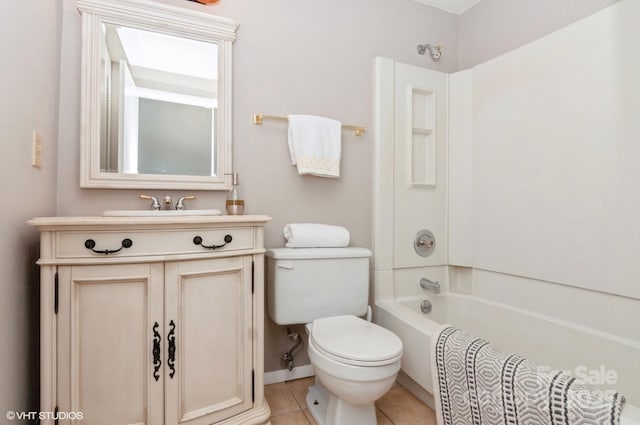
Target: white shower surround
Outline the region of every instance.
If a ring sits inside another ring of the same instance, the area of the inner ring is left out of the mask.
[[[631,135],[640,133],[639,120],[632,118],[640,97],[640,84],[631,77],[640,74],[640,60],[626,52],[640,49],[640,35],[632,20],[640,14],[640,4],[625,0],[533,43],[467,71],[448,75],[447,159],[437,167],[448,167],[446,205],[435,205],[435,209],[445,208],[447,221],[446,261],[440,264],[397,265],[394,257],[395,225],[394,146],[393,97],[393,61],[378,59],[376,66],[376,129],[374,201],[374,295],[376,302],[375,320],[394,324],[396,333],[405,336],[405,369],[426,364],[427,330],[435,323],[407,307],[404,297],[424,296],[416,283],[422,275],[441,282],[446,300],[449,286],[477,306],[494,305],[493,319],[476,316],[478,337],[501,337],[492,330],[510,317],[505,312],[516,309],[532,319],[527,326],[554,323],[604,337],[595,345],[621,339],[640,356],[640,331],[632,325],[640,320],[640,296],[633,261],[640,253],[631,243],[640,223],[629,216],[640,204],[631,187],[640,175],[631,165],[640,157]],[[640,366],[637,362],[610,360],[619,373],[640,382]],[[623,411],[626,423],[640,423],[637,407],[640,395],[631,390],[629,404]],[[508,339],[505,347],[536,359],[545,358],[545,352],[520,345]],[[605,203],[588,210],[588,199],[605,199]],[[548,366],[571,369],[564,359]],[[413,372],[414,378],[424,389],[429,386]],[[425,226],[424,220],[413,223],[417,231]],[[629,220],[607,220],[610,215]],[[603,154],[607,160],[597,168]],[[606,51],[606,57],[593,54]]]

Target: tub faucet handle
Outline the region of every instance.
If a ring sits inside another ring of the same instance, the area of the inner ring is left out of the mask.
[[[152,201],[151,206],[151,210],[155,211],[160,210],[161,207],[159,202],[157,198],[156,197],[142,194],[140,194],[139,197],[141,199],[151,200]]]
[[[433,247],[436,243],[431,239],[425,236],[421,236],[423,237],[419,237],[416,243],[416,245],[421,246],[419,247],[429,248]]]
[[[425,257],[429,256],[434,252],[436,244],[436,240],[434,235],[430,230],[424,229],[417,232],[416,236],[413,243],[414,249],[419,256]]]

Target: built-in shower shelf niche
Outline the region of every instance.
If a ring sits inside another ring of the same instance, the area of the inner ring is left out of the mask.
[[[436,186],[436,131],[435,127],[436,117],[436,94],[433,90],[411,87],[411,115],[411,122],[410,126],[411,136],[410,184],[415,185],[432,186]]]

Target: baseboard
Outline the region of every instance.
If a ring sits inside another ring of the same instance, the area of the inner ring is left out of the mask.
[[[295,367],[290,371],[286,369],[279,370],[267,372],[264,373],[264,384],[267,385],[297,379],[309,377],[315,375],[313,367],[310,363],[309,365],[304,365]]]

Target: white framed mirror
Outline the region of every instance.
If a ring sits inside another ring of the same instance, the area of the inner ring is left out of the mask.
[[[227,190],[230,186],[230,177],[224,174],[232,172],[232,95],[232,46],[238,26],[234,21],[204,12],[149,0],[77,0],[77,7],[82,16],[82,50],[81,153],[80,186],[86,188],[122,188],[200,190]]]

